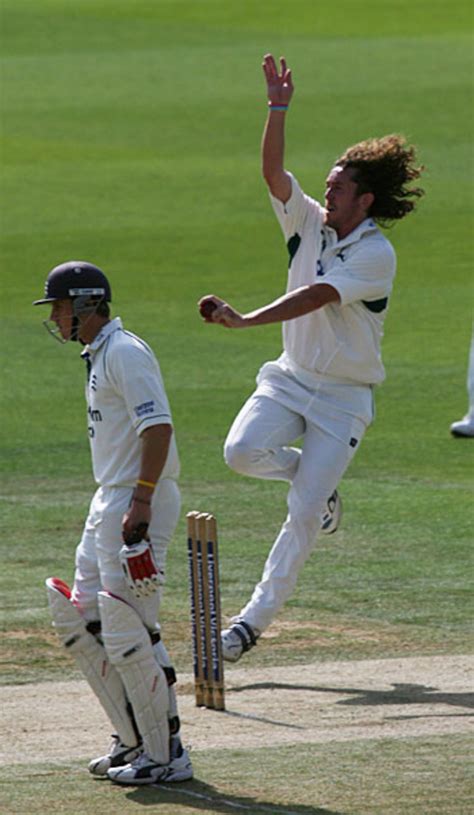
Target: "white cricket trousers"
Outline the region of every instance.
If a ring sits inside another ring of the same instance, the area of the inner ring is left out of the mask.
[[[225,441],[224,456],[227,464],[239,473],[260,478],[289,481],[291,485],[287,497],[288,515],[267,558],[261,580],[256,586],[250,600],[238,615],[259,632],[265,630],[294,589],[300,569],[314,548],[320,525],[320,519],[328,498],[336,488],[360,443],[366,429],[373,419],[373,398],[371,386],[328,383],[322,380],[313,387],[306,386],[274,362],[264,364],[257,379],[258,387],[237,416]],[[299,439],[303,440],[301,449],[289,445]]]
[[[130,504],[133,489],[129,487],[99,487],[93,497],[80,542],[76,550],[75,576],[72,594],[72,599],[81,611],[86,621],[99,620],[98,592],[104,590],[128,602],[137,612],[146,626],[151,629],[156,628],[161,594],[160,589],[148,597],[136,599],[125,581],[118,554],[122,546],[122,519]],[[151,507],[152,513],[149,534],[154,553],[159,567],[164,572],[165,568],[167,548],[177,525],[180,509],[180,494],[178,486],[174,480],[165,478],[159,481],[154,493]]]

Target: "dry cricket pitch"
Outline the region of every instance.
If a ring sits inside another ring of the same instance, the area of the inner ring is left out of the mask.
[[[183,742],[195,750],[249,748],[306,743],[368,739],[389,739],[466,733],[472,728],[474,699],[472,688],[474,656],[439,656],[429,657],[318,663],[253,670],[250,665],[226,670],[226,712],[195,708],[192,677],[184,674],[179,678],[178,691]],[[111,728],[100,706],[85,681],[54,682],[0,687],[0,726],[7,751],[0,755],[0,764],[24,763],[26,754],[29,762],[60,762],[93,757],[107,745]]]

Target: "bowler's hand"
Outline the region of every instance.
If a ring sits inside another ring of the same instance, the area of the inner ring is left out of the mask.
[[[198,302],[200,311],[207,322],[217,323],[229,328],[243,328],[246,324],[245,318],[222,299],[214,295],[207,295]]]
[[[274,58],[271,54],[266,54],[262,65],[267,85],[268,100],[273,104],[278,105],[288,105],[293,95],[294,87],[292,82],[291,69],[287,68],[285,57],[280,57],[280,71],[278,71]]]
[[[213,321],[229,328],[244,328],[246,325],[246,320],[240,313],[231,307],[228,303],[222,302],[213,313]]]
[[[207,295],[198,300],[198,306],[201,317],[207,322],[213,322],[212,316],[217,307],[222,301],[218,298],[213,295]]]

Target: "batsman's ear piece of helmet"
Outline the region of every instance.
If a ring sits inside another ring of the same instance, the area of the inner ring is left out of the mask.
[[[110,285],[105,275],[96,265],[83,261],[68,261],[53,268],[46,278],[44,298],[34,301],[33,305],[50,303],[60,299],[80,297],[99,297],[110,303],[111,299],[111,290]]]

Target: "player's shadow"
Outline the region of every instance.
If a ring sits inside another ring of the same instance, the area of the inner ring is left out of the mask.
[[[343,813],[315,806],[299,805],[291,805],[285,806],[276,804],[270,801],[257,801],[249,796],[237,796],[227,793],[222,793],[213,786],[204,782],[196,779],[174,785],[167,784],[143,787],[128,792],[126,796],[130,801],[143,806],[153,806],[155,811],[164,815],[169,815],[175,811],[172,807],[185,806],[194,810],[214,813],[221,815],[230,815],[239,811],[243,815],[343,815]]]
[[[239,693],[249,690],[295,690],[307,692],[323,693],[348,694],[351,698],[336,701],[336,705],[355,706],[377,706],[384,705],[441,704],[474,709],[474,692],[443,692],[434,687],[408,683],[392,683],[390,690],[372,690],[349,687],[332,687],[312,685],[302,685],[289,683],[261,682],[226,689],[227,694]]]

